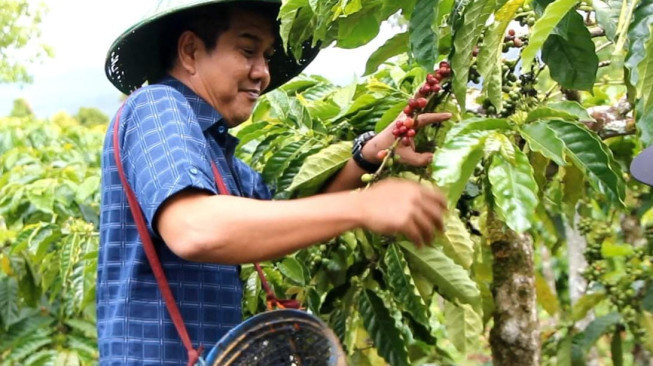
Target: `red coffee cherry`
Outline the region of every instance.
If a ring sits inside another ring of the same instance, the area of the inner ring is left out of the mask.
[[[406,118],[408,119],[404,120],[403,126],[409,129],[412,129],[415,125],[415,120],[411,118]]]
[[[410,106],[406,106],[404,109],[404,113],[407,115],[412,115],[413,111],[413,110]]]
[[[432,87],[433,86],[426,85],[422,86],[419,90],[419,93],[424,96],[428,96],[432,91],[432,88],[434,88],[438,86],[437,84]]]
[[[416,101],[417,104],[420,109],[425,108],[427,104],[427,100],[424,98],[418,98]]]

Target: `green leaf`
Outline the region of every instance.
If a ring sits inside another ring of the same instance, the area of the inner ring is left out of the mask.
[[[645,101],[642,99],[636,104],[636,115],[637,117],[636,124],[640,134],[640,139],[644,146],[648,146],[653,145],[653,108],[649,108],[648,110],[644,110],[643,106]]]
[[[27,197],[35,208],[46,213],[53,213],[54,199],[55,188],[58,183],[53,179],[42,179],[30,184],[27,191]]]
[[[638,85],[643,75],[640,75],[638,67],[642,62],[646,62],[648,57],[650,57],[650,47],[648,44],[651,38],[651,25],[653,22],[653,2],[647,1],[641,1],[635,9],[628,31],[628,35],[629,47],[625,62],[625,66],[630,70],[630,83],[633,85]]]
[[[447,134],[444,145],[435,151],[432,165],[433,171],[432,176],[435,181],[446,193],[450,206],[455,205],[463,190],[466,183],[483,156],[483,149],[487,136],[494,131],[509,128],[508,121],[501,119],[470,119],[455,125]]]
[[[599,303],[606,298],[605,292],[596,292],[594,293],[589,293],[585,294],[579,298],[577,302],[573,305],[572,309],[572,313],[571,317],[573,321],[578,321],[584,318],[591,309],[592,309]]]
[[[538,107],[528,112],[526,123],[532,122],[545,119],[554,119],[573,120],[577,120],[580,118],[575,114],[571,113],[564,110],[547,107]]]
[[[575,12],[570,12],[561,20],[545,42],[542,51],[542,59],[549,67],[551,77],[563,87],[568,89],[587,90],[592,90],[596,77],[599,61],[595,51],[595,46],[589,31],[584,24],[582,16]],[[547,10],[555,4],[551,4],[546,8]]]
[[[464,304],[460,305],[456,305],[446,300],[444,310],[445,325],[449,336],[449,340],[453,343],[457,350],[464,354],[468,354],[477,349],[479,341],[479,337],[483,330],[483,326],[482,317],[469,305]]]
[[[437,291],[449,301],[458,301],[462,303],[474,305],[479,304],[480,300],[480,292],[475,283],[470,277],[468,272],[461,266],[455,263],[440,250],[435,248],[429,247],[416,248],[412,243],[403,241],[398,243],[402,248],[404,252],[411,271],[419,273],[437,287]]]
[[[391,57],[407,52],[409,49],[409,36],[408,32],[405,32],[396,34],[385,42],[384,44],[371,54],[367,61],[364,74],[362,75],[367,75],[372,73],[377,70],[380,65]]]
[[[380,24],[383,19],[379,19],[379,14],[380,4],[368,2],[365,7],[356,12],[338,20],[338,35],[336,39],[336,45],[340,48],[351,49],[359,47],[366,44],[372,40],[378,35],[380,28]]]
[[[634,253],[634,249],[632,245],[626,244],[619,244],[615,243],[610,240],[604,240],[601,247],[601,255],[606,258],[625,257],[630,256]]]
[[[479,0],[471,2],[465,9],[462,20],[462,24],[456,29],[453,40],[453,44],[455,51],[451,60],[451,66],[453,73],[453,78],[452,82],[454,94],[462,111],[465,111],[466,92],[469,76],[469,71],[472,61],[472,55],[474,48],[478,42],[479,36],[483,32],[486,21],[494,9],[495,0]]]
[[[307,158],[290,186],[287,190],[292,192],[300,189],[306,191],[319,188],[330,176],[341,168],[351,157],[352,141],[343,141],[331,145],[322,150],[318,153]]]
[[[601,336],[609,332],[614,325],[618,324],[621,320],[621,315],[615,311],[604,316],[598,317],[591,322],[578,336],[578,344],[584,352],[588,352]]]
[[[375,347],[380,355],[390,364],[394,366],[409,365],[408,359],[408,355],[405,344],[406,344],[389,311],[385,306],[383,300],[376,295],[372,290],[366,289],[360,292],[358,300],[358,308],[366,329],[373,341]]]
[[[621,0],[593,0],[592,5],[595,11],[597,22],[605,31],[606,36],[609,40],[614,42],[616,39],[617,31],[617,27],[619,20],[622,7],[622,4],[626,4]]]
[[[6,330],[16,321],[19,320],[19,309],[18,286],[15,278],[11,277],[0,278],[0,319]]]
[[[516,13],[525,0],[507,0],[495,14],[495,21],[485,33],[485,37],[477,59],[479,72],[483,78],[483,89],[486,95],[497,109],[501,111],[502,105],[502,74],[501,61],[504,38],[508,24],[512,21]]]
[[[554,316],[558,313],[559,309],[559,303],[558,299],[555,295],[542,275],[538,272],[536,272],[535,278],[536,294],[538,303],[546,310],[549,315]]]
[[[422,299],[410,274],[407,263],[402,252],[397,248],[395,244],[391,244],[387,249],[383,260],[384,266],[382,268],[385,281],[388,284],[397,303],[413,316],[417,321],[426,327],[429,327],[427,307]]]
[[[522,66],[522,70],[530,70],[533,59],[553,30],[562,19],[578,2],[578,0],[556,0],[545,8],[544,14],[539,18],[531,29],[529,41],[528,45],[523,49],[521,54],[523,62]]]
[[[504,119],[484,118],[470,118],[472,119],[467,119],[453,126],[448,133],[448,138],[449,138],[478,131],[489,131],[496,130],[501,131],[510,129],[511,127],[508,121]]]
[[[442,246],[445,254],[454,260],[454,262],[469,270],[474,258],[474,243],[471,238],[471,236],[462,220],[460,219],[458,210],[454,210],[447,217],[445,221],[445,232],[441,235],[435,237],[435,244]]]
[[[375,128],[375,133],[379,133],[385,129],[388,125],[394,121],[397,117],[402,112],[406,105],[406,101],[402,101],[397,103],[393,106],[387,109],[381,117],[377,122]]]
[[[277,180],[282,174],[285,169],[289,166],[292,161],[304,151],[310,148],[313,143],[311,140],[302,139],[302,140],[291,142],[273,154],[272,157],[267,161],[262,173],[263,179],[271,185],[275,185]]]
[[[564,145],[563,141],[559,139],[552,129],[545,123],[535,123],[522,126],[520,130],[521,136],[525,138],[528,143],[531,150],[541,153],[544,156],[554,161],[559,166],[565,166],[566,164],[564,157]]]
[[[566,151],[571,160],[589,176],[589,181],[602,193],[606,194],[609,200],[618,205],[623,205],[625,197],[625,185],[620,171],[614,171],[619,168],[613,161],[612,154],[605,144],[600,140],[596,134],[590,131],[584,126],[574,122],[560,121],[552,121],[547,125],[552,128],[560,139],[564,141],[566,147]]]
[[[297,285],[306,286],[306,279],[304,276],[304,272],[302,264],[294,258],[290,257],[286,257],[282,262],[277,265],[277,267],[282,274],[288,279]]]
[[[558,111],[567,112],[568,114],[575,115],[579,120],[584,121],[592,121],[593,119],[588,113],[586,109],[582,105],[577,102],[573,101],[560,101],[558,102],[552,102],[547,104],[547,106]],[[565,117],[564,120],[568,120],[570,119]]]
[[[437,3],[432,0],[417,0],[414,12],[410,19],[409,26],[410,42],[412,54],[419,65],[429,72],[433,70],[435,61],[437,56],[437,34],[433,29],[433,24],[436,18],[436,9]]]
[[[244,294],[245,306],[250,313],[253,314],[257,313],[259,302],[259,294],[261,290],[261,284],[258,272],[253,271],[249,276],[245,284],[244,289]]]
[[[641,106],[645,112],[653,108],[653,98],[651,98],[651,94],[653,94],[653,37],[647,41],[645,48],[646,52],[645,58],[638,64],[637,70],[639,75],[638,83],[636,84],[637,98],[640,98]]]
[[[290,34],[292,29],[293,23],[297,15],[299,8],[308,8],[308,0],[289,0],[283,1],[279,12],[278,18],[280,21],[280,35],[283,42],[283,46],[285,50],[289,50]],[[293,40],[296,42],[299,40]],[[297,57],[299,55],[294,55]]]
[[[524,153],[519,150],[515,150],[515,163],[510,162],[501,155],[494,156],[488,172],[488,177],[491,184],[492,193],[496,205],[495,209],[510,228],[518,233],[522,233],[530,229],[535,219],[535,215],[539,200],[537,195],[538,187],[533,175],[533,170],[527,157]]]
[[[579,168],[574,165],[569,165],[564,167],[563,188],[563,196],[562,200],[566,207],[565,212],[569,220],[573,220],[576,212],[576,207],[578,202],[585,194],[585,175]]]

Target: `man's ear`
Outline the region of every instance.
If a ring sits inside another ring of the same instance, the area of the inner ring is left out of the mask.
[[[177,51],[179,65],[188,73],[192,75],[195,74],[196,70],[197,52],[200,48],[202,46],[201,41],[192,31],[185,31],[180,36],[178,40]]]

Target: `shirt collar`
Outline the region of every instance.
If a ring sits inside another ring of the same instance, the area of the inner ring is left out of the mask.
[[[197,118],[199,124],[203,131],[205,132],[213,127],[220,135],[224,135],[228,132],[228,127],[221,114],[201,97],[180,81],[172,76],[167,76],[158,83],[172,87],[181,93],[188,101]]]

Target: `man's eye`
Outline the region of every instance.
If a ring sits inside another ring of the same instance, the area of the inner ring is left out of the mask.
[[[247,48],[243,48],[243,52],[248,55],[253,55],[255,51],[253,49]]]

